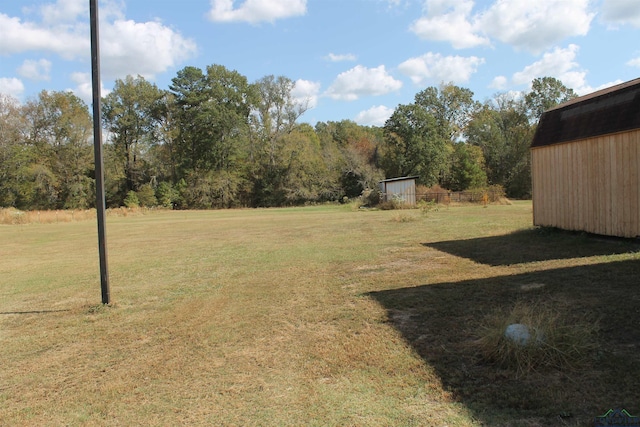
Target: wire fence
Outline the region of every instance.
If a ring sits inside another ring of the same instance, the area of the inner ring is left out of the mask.
[[[505,192],[491,189],[485,190],[475,190],[455,192],[454,191],[446,192],[436,192],[420,193],[416,194],[416,200],[418,201],[423,200],[427,202],[434,202],[440,204],[447,204],[452,202],[465,203],[485,203],[498,202],[504,195]]]

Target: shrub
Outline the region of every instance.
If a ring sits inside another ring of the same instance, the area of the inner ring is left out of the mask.
[[[159,205],[163,207],[168,208],[172,207],[174,203],[178,200],[179,196],[179,192],[175,189],[174,189],[170,183],[164,181],[159,183],[156,189],[156,199]]]
[[[138,198],[138,196],[135,191],[129,191],[125,199],[124,200],[124,205],[128,208],[136,208],[140,206],[140,202]]]
[[[139,205],[143,207],[153,207],[158,204],[153,187],[149,184],[143,184],[136,193],[137,197],[138,197]]]
[[[421,200],[417,202],[417,207],[421,212],[424,216],[427,216],[429,212],[434,211],[438,211],[438,206],[436,202],[434,201],[429,201]]]
[[[371,189],[365,189],[362,193],[361,197],[363,205],[368,206],[376,206],[380,204],[382,195],[378,187]]]
[[[567,310],[554,309],[550,304],[518,302],[509,312],[498,311],[488,316],[480,332],[480,337],[476,342],[482,355],[485,360],[516,371],[518,376],[542,369],[576,369],[588,363],[598,347],[596,337],[599,323],[587,318],[569,318],[564,314]],[[505,337],[506,328],[513,324],[522,324],[527,326],[531,334],[527,343],[518,343]]]
[[[449,193],[450,195],[450,190],[445,189],[436,183],[434,186],[428,187],[421,185],[416,188],[417,197],[422,199],[426,201],[432,201],[436,203],[443,203],[448,205],[450,202]]]

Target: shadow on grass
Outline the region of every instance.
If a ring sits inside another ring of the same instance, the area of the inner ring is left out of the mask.
[[[23,311],[1,312],[0,311],[0,315],[16,315],[35,314],[50,314],[54,313],[67,312],[72,311],[68,309],[61,309],[59,310],[45,310]]]
[[[611,408],[624,408],[633,414],[640,413],[640,274],[640,260],[633,259],[587,266],[571,267],[475,280],[452,282],[375,292],[368,294],[387,309],[389,322],[436,372],[453,398],[467,406],[482,425],[593,425],[593,417],[601,415]],[[490,364],[480,356],[477,340],[488,315],[499,310],[509,311],[516,302],[543,302],[557,308],[565,319],[583,318],[585,314],[591,319],[599,319],[598,348],[589,358],[588,366],[564,372],[549,369],[518,376],[514,371]]]
[[[598,237],[584,233],[570,232],[545,228],[534,228],[515,232],[507,235],[430,243],[424,243],[425,246],[460,257],[470,259],[476,262],[493,266],[498,266],[540,261],[618,254],[628,252],[630,247],[636,245],[636,250],[640,249],[640,244],[631,240],[605,237]]]

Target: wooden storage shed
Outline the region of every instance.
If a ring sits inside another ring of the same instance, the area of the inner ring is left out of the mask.
[[[416,182],[417,176],[409,176],[407,177],[402,177],[384,180],[379,182],[379,187],[384,201],[400,200],[405,204],[411,206],[416,206]]]
[[[569,230],[579,230],[597,234],[632,238],[640,235],[640,78],[572,100],[547,111],[541,117],[531,148],[532,163],[533,217],[535,225],[556,227]]]

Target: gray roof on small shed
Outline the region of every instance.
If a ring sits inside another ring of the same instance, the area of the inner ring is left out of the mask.
[[[404,177],[400,177],[387,179],[379,181],[379,183],[388,182],[398,181],[407,180],[414,180],[419,178],[419,176],[406,176]]]
[[[580,97],[579,97],[546,111],[541,118],[532,142],[531,147],[538,147],[603,135],[640,128],[640,78]]]

